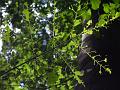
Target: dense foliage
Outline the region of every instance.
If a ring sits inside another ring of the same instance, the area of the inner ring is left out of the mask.
[[[77,56],[79,52],[78,48],[81,42],[81,36],[83,33],[87,34],[91,34],[97,31],[99,34],[99,29],[97,28],[104,27],[110,21],[120,17],[120,0],[112,0],[111,2],[106,0],[0,0],[0,37],[3,43],[1,52],[0,53],[0,89],[3,90],[45,90],[49,89],[50,90],[73,90],[76,83],[78,82],[79,84],[84,85],[84,81],[81,80],[81,78],[84,74],[80,71],[77,62]],[[99,65],[100,69],[99,73],[101,73],[101,68],[110,73],[112,71],[107,67],[103,65],[95,59],[95,56],[91,57],[95,63]],[[93,21],[94,16],[93,11],[98,11],[98,20],[95,24]],[[92,30],[87,30],[87,29],[92,26]],[[106,63],[107,61],[105,58],[104,62]],[[99,12],[102,11],[102,13]]]

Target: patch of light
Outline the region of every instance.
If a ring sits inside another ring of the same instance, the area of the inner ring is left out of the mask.
[[[53,55],[53,58],[56,58],[56,55]]]
[[[23,23],[23,19],[22,18],[21,23]]]
[[[9,27],[12,31],[13,30],[13,26],[11,22],[9,25]]]
[[[12,48],[11,53],[15,52],[14,53],[18,52],[14,49],[13,50]]]
[[[47,6],[47,4],[44,4],[44,5],[41,6],[44,7],[46,8]]]
[[[39,36],[42,36],[42,32],[40,30],[38,33]]]
[[[42,45],[46,46],[47,44],[47,40],[43,40],[43,41]]]
[[[39,15],[39,14],[35,9],[34,12],[38,17]]]
[[[1,25],[1,29],[4,29],[6,27],[3,25]]]
[[[55,13],[56,11],[56,13],[60,11],[56,8]]]
[[[1,14],[3,15],[2,16],[4,17],[8,15],[9,14],[5,12]]]
[[[15,28],[14,31],[16,33],[20,33],[21,31],[21,29]],[[13,26],[11,22],[9,25],[9,27],[12,31],[13,30]]]
[[[51,34],[51,31],[49,29],[49,25],[46,25],[45,29],[47,34]]]
[[[43,20],[40,20],[40,22],[44,21],[43,22],[48,20],[44,19],[41,19]]]
[[[8,13],[4,11],[6,11],[6,8],[4,7],[1,8],[3,18],[7,16],[5,15],[8,15]]]
[[[53,3],[50,3],[51,8],[53,5]]]
[[[51,33],[50,30],[46,30],[47,34],[50,34]]]
[[[50,18],[54,15],[50,13],[51,14],[47,14],[47,17]]]
[[[8,1],[9,6],[12,2],[13,1]]]
[[[33,11],[35,16],[39,16],[40,12],[39,14],[35,9],[34,7],[32,10]]]
[[[32,3],[31,6],[34,7],[35,7],[35,3]]]
[[[23,88],[25,85],[23,82],[20,82],[20,88]]]
[[[16,33],[20,33],[21,31],[21,29],[15,28],[14,32]]]

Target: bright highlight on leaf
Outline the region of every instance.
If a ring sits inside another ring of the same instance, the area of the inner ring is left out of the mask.
[[[102,72],[103,71],[99,70],[99,74],[102,74]]]
[[[112,73],[110,69],[111,68],[106,68],[106,70],[110,75]]]
[[[75,20],[74,25],[74,27],[80,24],[81,23],[80,20]]]
[[[91,34],[89,35],[93,34],[93,30],[91,29],[92,30],[88,30],[84,29],[83,33],[86,34]]]

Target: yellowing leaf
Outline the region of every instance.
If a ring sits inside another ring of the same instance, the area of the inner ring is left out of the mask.
[[[107,63],[107,58],[105,58],[104,61],[105,62]]]
[[[106,68],[106,70],[110,75],[112,73],[110,69],[111,68]]]
[[[102,71],[100,69],[99,74],[102,74]]]

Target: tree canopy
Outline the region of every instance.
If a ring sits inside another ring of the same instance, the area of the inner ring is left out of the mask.
[[[73,90],[76,83],[78,82],[79,84],[84,85],[84,81],[80,78],[85,74],[79,70],[77,56],[79,52],[78,48],[81,43],[81,34],[92,34],[95,32],[99,32],[99,28],[104,27],[111,21],[120,17],[120,0],[63,0],[0,0],[0,40],[2,48],[0,52],[0,89],[5,90]],[[99,65],[100,69],[99,73],[102,73],[101,69],[103,69],[107,72],[111,74],[110,68],[103,65],[95,59],[95,56],[91,57],[95,63]],[[92,27],[92,29],[88,30],[89,27]],[[106,64],[107,60],[103,60]],[[80,47],[83,48],[85,47]]]

